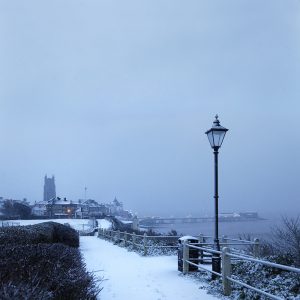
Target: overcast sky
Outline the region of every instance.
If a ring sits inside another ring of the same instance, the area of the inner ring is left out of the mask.
[[[42,200],[44,174],[55,175],[58,196],[76,199],[84,197],[84,187],[88,186],[87,196],[100,202],[111,202],[115,196],[129,209],[140,214],[180,215],[209,213],[213,211],[213,154],[204,132],[211,127],[215,114],[219,113],[221,124],[229,129],[220,152],[220,210],[224,212],[248,210],[262,212],[300,212],[300,135],[298,131],[300,114],[300,2],[296,0],[184,0],[47,0],[0,0],[0,196],[18,199],[25,197],[32,201]]]

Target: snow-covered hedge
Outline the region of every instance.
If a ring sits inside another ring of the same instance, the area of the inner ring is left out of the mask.
[[[75,230],[71,228],[58,223],[52,222],[39,223],[41,224],[24,226],[8,227],[4,227],[0,228],[0,245],[9,244],[17,245],[24,244],[53,243],[62,243],[69,246],[74,247],[79,247],[79,238],[78,234]]]
[[[265,266],[261,264],[254,263],[249,261],[240,261],[233,265],[232,276],[234,278],[242,281],[250,285],[272,294],[285,299],[300,299],[300,278],[299,274]],[[257,293],[253,292],[248,289],[245,289],[238,285],[234,285],[235,293],[238,293],[242,299],[264,299],[266,298],[257,295]],[[283,258],[274,256],[263,258],[266,260],[277,262],[281,261]]]
[[[77,232],[72,228],[53,222],[49,222],[30,226],[4,228],[0,228],[0,299],[28,299],[32,300],[45,299],[76,299],[80,300],[89,299],[95,299],[100,290],[96,285],[93,275],[86,271],[78,248],[79,240]]]
[[[8,245],[4,245],[0,246],[0,281],[2,285],[0,288],[0,299],[96,299],[97,290],[92,275],[85,271],[85,267],[82,262],[80,253],[78,249],[61,244],[34,244],[32,245],[20,245],[16,246]]]

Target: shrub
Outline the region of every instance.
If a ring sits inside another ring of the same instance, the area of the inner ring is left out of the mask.
[[[10,283],[2,283],[0,287],[0,299],[7,300],[15,299],[38,300],[42,299],[44,300],[48,300],[53,299],[53,295],[52,293],[42,289],[41,288],[37,286],[33,287],[30,284],[26,283],[20,283],[16,285],[12,282],[8,282]]]
[[[4,227],[0,228],[0,245],[5,245],[9,244],[16,245],[22,245],[44,243],[62,243],[74,247],[79,247],[79,238],[78,234],[75,230],[71,228],[58,223],[52,222],[45,222],[40,224],[24,226],[8,227]]]
[[[24,299],[28,300],[49,299],[95,299],[100,290],[97,286],[93,275],[85,271],[85,265],[84,265],[78,248],[79,244],[79,237],[77,232],[73,229],[67,226],[53,222],[47,222],[35,225],[0,228],[0,299]]]
[[[53,223],[54,228],[53,241],[53,242],[58,243],[62,243],[69,246],[74,247],[79,247],[79,234],[72,228],[68,226],[53,222],[47,222],[49,223]]]
[[[9,245],[4,245],[0,246],[0,282],[3,284],[0,292],[0,299],[6,299],[38,299],[27,296],[36,293],[41,296],[39,299],[95,299],[99,290],[96,286],[93,276],[89,273],[85,271],[85,266],[82,262],[81,256],[78,249],[61,244],[38,244],[36,245],[19,245],[15,246]],[[10,298],[11,294],[15,296]]]
[[[293,265],[300,267],[300,218],[299,216],[295,218],[282,217],[282,222],[281,226],[278,226],[273,229],[273,241],[272,241],[277,252],[284,256],[287,255],[291,256],[293,259]]]
[[[278,269],[247,261],[240,261],[233,265],[233,277],[255,287],[285,299],[294,299],[300,292],[300,278],[298,274],[291,272],[285,271]],[[248,289],[244,290],[244,288],[238,285],[235,285],[235,293],[241,293],[243,290],[245,294],[245,299],[264,299],[266,297],[260,296],[256,293],[251,291]],[[268,257],[265,259],[276,261],[283,258],[276,257],[272,257]]]

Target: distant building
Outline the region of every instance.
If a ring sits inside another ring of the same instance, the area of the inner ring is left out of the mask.
[[[56,198],[56,193],[55,180],[54,176],[48,178],[47,175],[45,175],[44,180],[44,195],[43,200],[45,201],[49,201],[51,199]]]
[[[51,199],[47,202],[46,207],[48,217],[53,218],[73,218],[75,217],[75,213],[78,207],[79,203],[65,198],[56,197]]]
[[[83,218],[100,217],[104,215],[109,214],[109,210],[108,209],[104,204],[100,204],[96,201],[92,199],[85,200],[79,199],[79,203],[78,208],[76,211],[76,218]]]
[[[121,202],[115,197],[112,203],[108,204],[107,203],[108,210],[109,208],[109,213],[112,215],[120,215],[120,214],[123,210],[123,203]]]
[[[115,196],[115,198],[112,203],[108,204],[106,204],[107,209],[108,207],[109,214],[113,215],[114,216],[118,216],[124,218],[130,219],[134,217],[133,216],[132,213],[126,210],[124,210],[123,205],[122,201],[121,203]]]
[[[38,201],[40,202],[35,202],[35,203],[32,207],[32,214],[35,216],[44,217],[48,216],[47,213],[47,206],[48,202],[46,201]]]

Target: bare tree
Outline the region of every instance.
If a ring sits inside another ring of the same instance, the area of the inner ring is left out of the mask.
[[[296,218],[282,217],[282,225],[278,226],[273,229],[273,243],[276,250],[280,254],[289,254],[293,258],[296,265],[300,267],[300,215]]]

